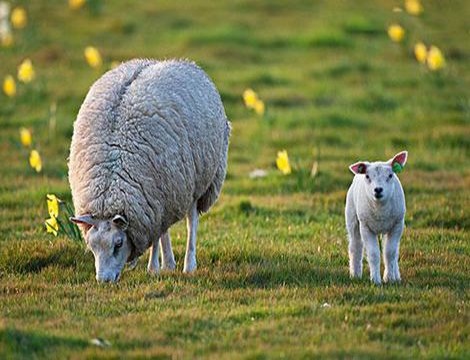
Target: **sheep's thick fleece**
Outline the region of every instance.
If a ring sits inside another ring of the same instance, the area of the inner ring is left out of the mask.
[[[110,218],[117,214],[125,216],[129,223],[127,234],[134,247],[129,261],[138,256],[151,246],[152,240],[159,237],[174,223],[185,217],[196,200],[198,212],[206,212],[217,199],[226,174],[227,156],[230,128],[219,94],[211,80],[198,66],[191,62],[174,60],[165,61],[143,60],[134,60],[125,63],[103,75],[91,88],[79,112],[74,127],[69,164],[69,178],[76,214],[92,214],[97,218]]]

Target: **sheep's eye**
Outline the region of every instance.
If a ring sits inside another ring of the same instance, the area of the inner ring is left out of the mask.
[[[370,179],[369,175],[366,174],[366,179]]]
[[[389,174],[389,178],[390,180],[393,176],[393,174]]]
[[[121,248],[123,244],[123,240],[122,239],[118,239],[118,240],[115,245],[115,249],[117,249]]]

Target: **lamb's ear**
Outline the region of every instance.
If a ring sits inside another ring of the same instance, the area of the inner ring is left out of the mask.
[[[393,158],[388,161],[392,168],[395,173],[397,173],[401,172],[407,161],[408,152],[406,151],[402,151],[394,156]]]
[[[357,163],[350,165],[349,168],[354,174],[365,174],[367,170],[368,164],[369,163],[363,162],[357,162]]]
[[[97,220],[93,218],[93,215],[89,214],[85,214],[87,215],[82,215],[71,217],[70,216],[69,220],[76,224],[80,224],[84,226],[86,229],[87,230],[93,226],[97,224]]]
[[[119,215],[115,215],[113,219],[112,220],[113,224],[115,225],[122,230],[126,230],[128,226],[128,222],[126,218],[123,216]]]

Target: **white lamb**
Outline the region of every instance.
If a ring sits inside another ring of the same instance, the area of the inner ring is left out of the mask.
[[[352,278],[361,278],[362,271],[363,246],[365,246],[367,258],[369,264],[371,281],[377,285],[381,284],[380,269],[380,249],[378,241],[378,235],[383,233],[383,256],[385,267],[383,278],[384,282],[397,282],[401,281],[398,262],[400,241],[404,227],[404,218],[406,209],[403,189],[396,173],[400,172],[406,163],[407,159],[407,151],[402,151],[386,162],[357,162],[349,167],[355,176],[347,194],[345,213],[349,244],[349,252],[350,274]]]

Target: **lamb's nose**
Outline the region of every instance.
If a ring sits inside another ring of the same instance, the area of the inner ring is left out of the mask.
[[[374,192],[377,194],[381,194],[383,192],[383,188],[381,187],[376,187],[375,189],[374,187]]]

